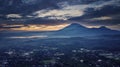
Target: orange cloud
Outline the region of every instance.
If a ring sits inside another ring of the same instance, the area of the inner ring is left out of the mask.
[[[18,28],[12,28],[9,30],[14,30],[27,31],[53,31],[61,29],[69,25],[70,24],[61,24],[59,25],[52,25],[54,26],[48,25],[31,25],[25,26]]]

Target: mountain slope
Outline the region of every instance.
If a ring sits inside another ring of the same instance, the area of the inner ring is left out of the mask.
[[[87,28],[79,24],[75,23],[72,24],[58,31],[54,32],[54,35],[60,36],[58,35],[65,36],[91,36],[104,35],[111,35],[120,34],[120,32],[115,30],[112,30],[103,26],[99,28]]]

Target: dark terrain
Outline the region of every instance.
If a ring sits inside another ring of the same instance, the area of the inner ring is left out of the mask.
[[[88,32],[88,29],[80,26],[75,24],[71,26],[69,26],[61,30],[52,32],[32,32],[18,31],[1,31],[0,34],[0,67],[120,67],[120,36],[118,33],[118,31],[114,31],[106,28],[105,27],[96,29],[90,29],[88,34],[86,31]],[[106,33],[103,32],[106,31],[106,30],[110,33],[111,31],[111,34]],[[73,28],[74,29],[74,33],[69,33],[72,32]],[[99,31],[96,33],[94,32]],[[80,32],[83,31],[82,33]],[[101,30],[102,28],[102,32]],[[84,33],[84,37],[83,35]]]

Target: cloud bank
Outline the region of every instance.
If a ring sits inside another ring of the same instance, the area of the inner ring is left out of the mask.
[[[67,23],[76,22],[78,23],[87,25],[92,26],[106,26],[113,27],[117,29],[120,29],[119,25],[120,23],[120,0],[8,0],[0,0],[0,24],[6,24],[8,23],[13,24],[17,23],[28,24],[52,24],[50,25],[54,24]],[[14,19],[14,23],[13,21]]]

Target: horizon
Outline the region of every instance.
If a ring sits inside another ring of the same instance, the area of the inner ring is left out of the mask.
[[[37,24],[31,25],[26,25],[28,26],[22,25],[2,25],[2,28],[0,29],[1,31],[5,30],[8,31],[6,30],[13,31],[56,31],[66,28],[68,26],[72,25],[73,24],[77,24],[83,26],[87,28],[96,28],[97,29],[98,28],[105,27],[109,29],[114,30],[120,31],[120,30],[116,29],[112,29],[108,26],[90,26],[82,25],[78,23],[68,23],[70,24],[65,23],[65,24],[51,25],[43,25],[39,24],[35,25]],[[47,27],[46,28],[46,26],[47,26]],[[17,29],[17,27],[18,27],[18,28]]]

